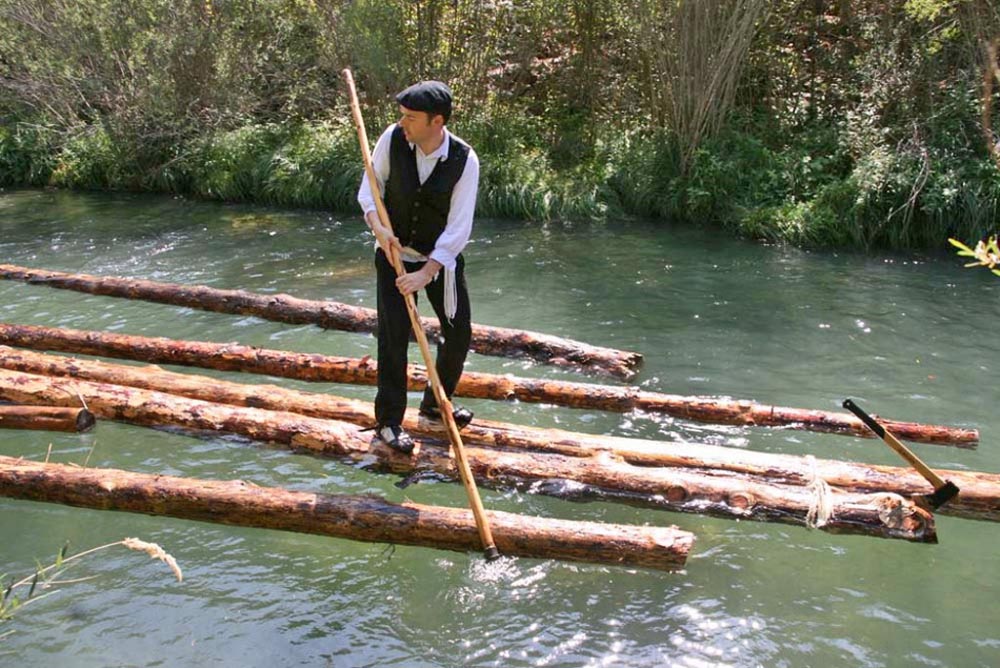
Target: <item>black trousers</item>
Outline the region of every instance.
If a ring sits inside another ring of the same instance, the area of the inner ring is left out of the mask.
[[[401,425],[406,407],[408,348],[411,331],[411,325],[403,296],[395,285],[396,273],[382,250],[378,249],[376,253],[378,329],[378,387],[375,403],[375,417],[379,425]],[[471,342],[471,310],[464,273],[464,258],[459,254],[456,267],[457,312],[449,324],[444,311],[444,270],[425,287],[426,294],[441,324],[442,337],[438,344],[435,366],[446,396],[451,397],[460,379]],[[421,405],[434,407],[438,404],[428,383]],[[422,267],[424,262],[413,263],[403,262],[407,272],[412,272]]]

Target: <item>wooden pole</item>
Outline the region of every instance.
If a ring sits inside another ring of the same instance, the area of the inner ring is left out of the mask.
[[[459,469],[481,537],[486,559],[491,561],[500,557],[473,477],[465,454],[461,437],[453,415],[453,407],[442,386],[413,295],[404,293],[404,300],[410,319],[412,328],[426,366],[430,384],[447,431]],[[348,90],[351,109],[356,127],[363,160],[370,188],[381,224],[391,231],[392,225],[382,199],[377,177],[373,167],[363,119],[358,101],[352,74],[349,68],[342,71]],[[398,277],[404,276],[406,271],[397,249],[391,246],[388,250],[391,263]]]
[[[98,295],[176,305],[214,312],[251,315],[278,322],[315,325],[323,328],[357,332],[374,332],[377,328],[377,313],[372,309],[326,300],[307,300],[284,294],[263,294],[242,290],[227,290],[198,285],[189,285],[110,276],[101,276],[37,269],[0,263],[0,280],[11,280]],[[595,346],[573,340],[529,331],[472,324],[472,350],[477,354],[529,358],[540,362],[629,380],[637,375],[643,357],[637,353]],[[421,319],[427,331],[436,338],[441,331],[436,318]]]
[[[752,401],[686,396],[643,391],[635,388],[471,372],[464,372],[455,392],[457,396],[538,403],[621,412],[636,410],[704,422],[752,426],[772,426],[870,438],[872,434],[860,420],[847,413],[764,405]],[[375,385],[377,378],[377,364],[372,360],[260,348],[233,343],[217,343],[136,336],[110,332],[88,331],[0,323],[0,343],[20,347],[114,357],[163,364],[174,364],[269,375],[311,381]],[[976,446],[980,435],[976,429],[879,419],[901,438],[912,441],[971,448]],[[408,373],[410,390],[423,390],[428,380],[423,366],[409,365]]]
[[[92,428],[96,422],[92,413],[85,408],[56,407],[52,406],[10,405],[0,405],[0,428],[13,429],[25,429],[70,432],[83,432]]]
[[[0,496],[89,508],[158,515],[238,526],[264,528],[339,537],[354,540],[410,545],[461,551],[474,550],[480,538],[467,510],[407,503],[395,504],[376,496],[332,495],[257,486],[243,481],[215,481],[136,473],[122,470],[87,468],[52,463],[44,464],[0,455]],[[652,527],[550,519],[503,512],[489,512],[490,521],[498,528],[499,544],[505,554],[534,558],[556,559],[667,570],[683,568],[694,539],[692,534],[674,527]]]
[[[891,492],[856,493],[835,489],[821,495],[809,487],[719,471],[631,465],[606,453],[596,452],[583,456],[516,451],[483,447],[468,447],[468,461],[479,483],[502,488],[516,488],[560,498],[618,500],[629,504],[740,519],[815,526],[831,533],[849,533],[924,542],[937,542],[934,517],[909,500]],[[276,443],[294,450],[361,463],[370,468],[408,475],[434,473],[449,479],[461,479],[453,456],[449,456],[448,442],[420,437],[412,454],[407,456],[380,444],[371,444],[360,426],[336,420],[312,418],[293,413],[223,405],[159,392],[116,385],[34,375],[0,369],[0,399],[25,403],[59,404],[81,395],[98,417],[147,426],[170,426],[198,432],[234,433],[256,441]],[[826,522],[812,522],[809,517],[823,504],[831,510]]]

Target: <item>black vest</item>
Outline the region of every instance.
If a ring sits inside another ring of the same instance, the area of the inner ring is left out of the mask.
[[[385,188],[385,204],[395,233],[404,247],[408,246],[427,256],[434,248],[437,239],[446,226],[453,191],[464,170],[470,150],[469,146],[451,135],[447,160],[439,160],[424,184],[420,184],[416,162],[415,148],[411,149],[401,127],[397,126],[392,133],[389,153],[390,157],[390,172]]]

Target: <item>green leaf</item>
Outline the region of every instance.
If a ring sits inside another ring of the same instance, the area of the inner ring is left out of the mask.
[[[55,564],[57,568],[61,565],[66,556],[69,546],[69,541],[66,541],[60,550],[57,556]]]
[[[974,251],[970,248],[961,242],[953,238],[949,238],[948,241],[954,246],[960,249],[959,256],[970,256],[974,257],[975,255]]]
[[[36,570],[36,572],[32,581],[31,586],[28,593],[26,598],[30,599],[34,592],[41,572]]]

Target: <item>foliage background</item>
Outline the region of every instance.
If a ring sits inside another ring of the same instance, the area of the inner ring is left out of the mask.
[[[950,237],[972,241],[996,232],[1000,194],[1000,162],[992,152],[1000,125],[987,111],[997,103],[986,46],[1000,35],[1000,10],[987,0],[831,1],[697,0],[335,0],[0,0],[0,185],[167,192],[281,205],[352,210],[361,167],[339,73],[347,65],[355,71],[371,136],[394,119],[393,94],[415,80],[434,77],[451,82],[459,104],[451,128],[476,147],[484,163],[480,215],[534,219],[642,216],[719,225],[743,235],[813,246],[940,246]]]

